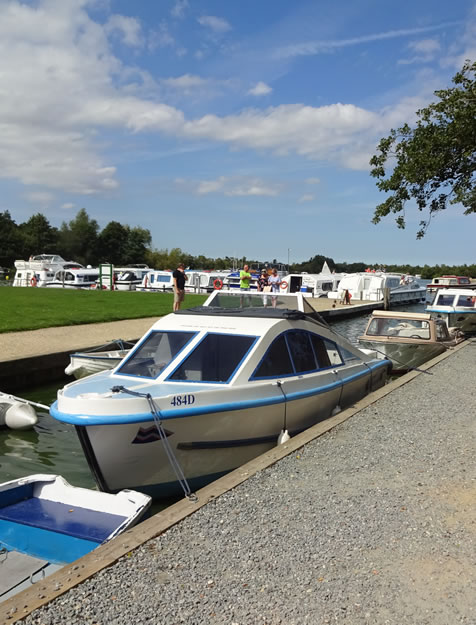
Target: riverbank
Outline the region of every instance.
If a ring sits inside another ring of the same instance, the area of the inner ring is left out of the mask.
[[[444,625],[475,622],[476,562],[473,503],[476,493],[474,481],[475,431],[474,419],[476,340],[472,340],[422,366],[429,374],[410,373],[369,396],[350,409],[314,427],[198,492],[198,502],[181,501],[158,515],[0,607],[0,622],[11,623],[22,618],[27,625],[154,623],[176,625],[180,623],[241,624],[303,624]],[[30,611],[58,595],[56,599],[27,615]]]

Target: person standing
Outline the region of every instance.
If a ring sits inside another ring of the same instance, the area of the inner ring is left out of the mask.
[[[268,283],[271,287],[271,292],[274,294],[279,294],[280,290],[281,280],[280,276],[279,276],[276,268],[273,268],[271,276],[270,275],[268,279]],[[273,307],[276,307],[277,299],[277,295],[272,296],[272,303]]]
[[[185,273],[185,267],[183,263],[180,263],[177,268],[173,273],[174,302],[173,307],[174,312],[179,310],[182,302],[184,301],[185,289],[185,283],[188,277]]]
[[[263,268],[260,275],[257,280],[257,291],[261,292],[270,290],[268,278],[268,274],[267,269]],[[264,307],[267,307],[267,296],[263,296],[263,303]]]
[[[249,271],[249,267],[246,263],[241,271],[240,269],[240,293],[242,294],[246,291],[250,291],[250,287],[251,275]],[[242,308],[244,299],[243,295],[241,295],[240,300],[240,305]]]

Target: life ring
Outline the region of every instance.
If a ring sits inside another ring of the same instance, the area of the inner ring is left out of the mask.
[[[37,280],[36,276],[33,276],[30,281],[30,285],[33,287],[36,287],[37,285]]]
[[[280,285],[280,288],[283,290],[287,289],[288,285],[289,284],[285,281],[282,281]]]
[[[223,281],[220,279],[215,279],[213,282],[213,286],[215,290],[221,290],[223,287]]]

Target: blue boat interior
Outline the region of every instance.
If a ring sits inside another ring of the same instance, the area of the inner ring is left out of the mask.
[[[72,562],[92,550],[105,540],[125,520],[123,516],[42,499],[33,496],[33,484],[26,484],[9,490],[0,494],[0,549],[5,548],[9,551],[13,550],[43,559],[49,562],[62,564]]]

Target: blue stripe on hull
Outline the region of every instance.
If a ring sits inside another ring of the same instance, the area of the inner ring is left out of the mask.
[[[188,407],[180,410],[172,409],[161,410],[161,418],[165,420],[190,417],[199,415],[250,409],[279,404],[286,402],[312,397],[329,391],[357,380],[364,376],[369,375],[369,371],[389,366],[387,360],[373,365],[368,365],[366,369],[358,373],[328,385],[317,387],[303,391],[287,393],[285,399],[282,395],[257,399],[253,399],[230,403],[225,403],[203,406]],[[144,413],[113,415],[84,415],[84,413],[72,414],[65,413],[58,410],[57,400],[50,408],[50,414],[58,420],[80,426],[93,425],[113,425],[154,421],[151,413]]]

